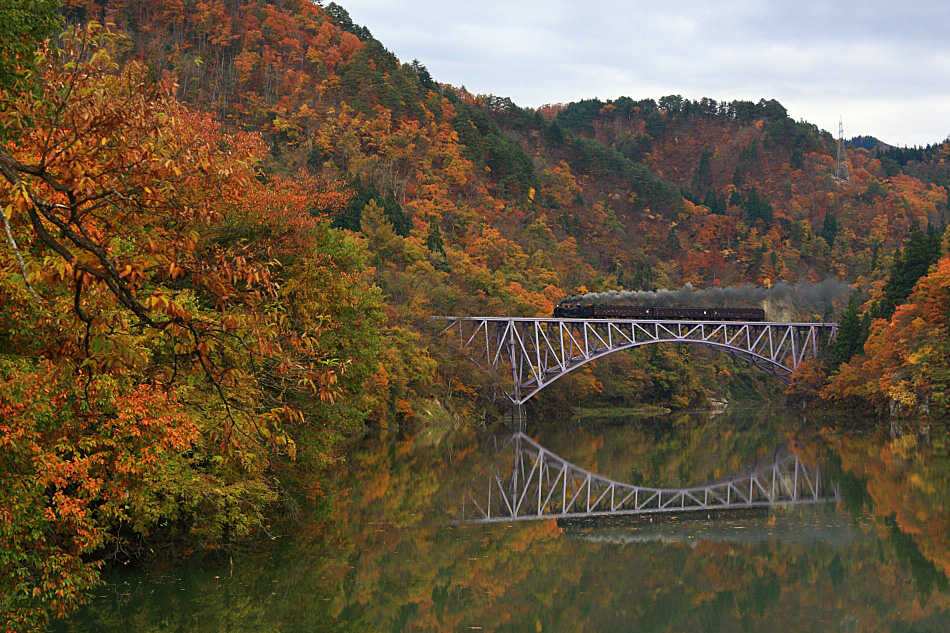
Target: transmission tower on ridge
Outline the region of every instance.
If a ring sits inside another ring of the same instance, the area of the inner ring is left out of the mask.
[[[845,149],[843,131],[843,120],[839,116],[839,134],[837,146],[837,154],[835,180],[841,183],[849,182],[849,176],[846,153]]]

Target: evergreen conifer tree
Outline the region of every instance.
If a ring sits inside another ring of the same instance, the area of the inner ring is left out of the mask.
[[[834,246],[834,242],[838,229],[838,223],[836,217],[830,211],[825,214],[825,216],[821,232],[821,236],[827,243],[830,249]]]
[[[841,318],[835,343],[831,347],[831,358],[834,368],[846,362],[862,350],[867,337],[863,332],[862,321],[858,313],[857,293],[852,293],[849,299],[848,306]]]

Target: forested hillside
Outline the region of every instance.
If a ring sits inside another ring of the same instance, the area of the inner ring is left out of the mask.
[[[0,347],[3,520],[4,609],[14,626],[40,625],[47,614],[67,611],[92,583],[101,560],[223,547],[259,529],[275,500],[293,512],[298,499],[320,495],[321,471],[337,457],[340,441],[369,423],[380,425],[475,414],[482,381],[470,368],[449,365],[423,324],[435,314],[548,314],[565,295],[604,290],[814,282],[834,277],[855,285],[864,300],[878,300],[899,248],[916,227],[934,232],[947,221],[947,142],[907,156],[876,149],[849,149],[850,181],[835,181],[834,140],[808,123],[793,121],[777,101],[596,100],[524,110],[509,100],[438,83],[420,63],[399,61],[340,7],[301,0],[64,0],[32,0],[2,10],[0,85],[0,195],[5,209]],[[713,389],[745,394],[775,391],[727,358],[659,347],[613,360],[626,370],[607,374],[604,364],[558,386],[547,401],[560,404],[599,390],[608,400],[678,407],[704,403]],[[875,324],[871,341],[895,340],[881,328],[898,327],[910,341],[931,317],[947,329],[941,289],[949,274],[945,259],[889,325]],[[800,319],[832,319],[848,298],[835,305],[770,307]]]
[[[437,82],[421,64],[400,62],[337,5],[301,2],[110,3],[72,2],[68,19],[113,20],[129,37],[124,54],[142,60],[155,76],[172,75],[178,99],[211,112],[227,127],[256,131],[269,147],[262,173],[290,177],[305,174],[322,185],[324,196],[310,207],[338,227],[362,233],[372,254],[375,280],[390,307],[385,338],[423,346],[411,322],[428,314],[547,314],[562,296],[587,291],[731,285],[739,283],[818,282],[831,276],[854,284],[868,296],[887,275],[894,253],[914,226],[942,226],[947,216],[947,143],[918,150],[849,149],[849,182],[835,181],[835,140],[808,123],[793,121],[775,100],[721,102],[680,98],[596,100],[524,110],[504,97],[472,94]],[[395,346],[385,356],[395,365],[378,377],[374,417],[408,417],[434,380],[432,364]],[[847,300],[843,295],[836,306],[783,306],[778,318],[831,319]],[[697,377],[687,370],[677,388],[703,399]],[[714,357],[715,371],[733,373],[727,362]],[[604,387],[590,380],[586,389]]]
[[[811,125],[793,121],[777,101],[719,103],[705,99],[695,102],[674,96],[636,101],[625,98],[606,103],[595,100],[525,111],[504,98],[472,95],[437,83],[419,63],[401,63],[363,28],[352,24],[342,7],[289,1],[270,3],[215,2],[83,3],[70,11],[71,18],[113,20],[130,35],[128,55],[141,59],[157,77],[172,72],[181,100],[215,113],[224,124],[260,132],[270,147],[268,170],[291,174],[302,169],[342,188],[337,203],[319,207],[341,226],[357,230],[365,201],[375,199],[398,235],[418,240],[453,273],[469,266],[486,269],[496,284],[482,289],[505,298],[482,309],[548,309],[551,299],[582,285],[590,289],[669,286],[688,281],[698,284],[819,280],[830,274],[849,280],[873,281],[885,276],[889,255],[903,240],[915,219],[924,227],[946,216],[947,189],[904,176],[894,159],[859,149],[849,152],[851,182],[834,183],[834,139]],[[901,160],[921,173],[938,168],[948,149],[945,144],[927,150],[928,162]],[[484,252],[493,230],[500,233],[494,253]]]

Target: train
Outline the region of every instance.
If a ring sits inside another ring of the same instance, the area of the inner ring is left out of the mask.
[[[765,310],[760,308],[728,308],[722,307],[708,308],[668,307],[586,304],[563,301],[554,309],[554,318],[606,319],[657,319],[759,322],[765,321]]]

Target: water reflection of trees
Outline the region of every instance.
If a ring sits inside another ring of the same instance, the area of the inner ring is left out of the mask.
[[[480,440],[471,434],[442,439],[386,436],[368,439],[351,458],[333,514],[261,553],[235,561],[234,568],[187,573],[141,587],[128,601],[109,599],[92,604],[87,630],[380,631],[449,631],[479,627],[486,631],[777,631],[911,631],[946,630],[950,617],[950,597],[946,588],[950,462],[945,450],[914,440],[826,431],[799,439],[798,450],[836,459],[853,489],[837,517],[850,521],[858,536],[842,542],[784,542],[780,539],[661,541],[614,543],[567,538],[555,521],[513,525],[451,527],[445,520],[445,510],[480,457]],[[662,484],[704,480],[760,456],[760,446],[787,439],[787,422],[723,418],[663,424],[658,421],[541,432],[548,444],[563,446],[580,463]],[[863,488],[864,504],[853,521],[847,513]],[[75,620],[69,630],[82,630]]]
[[[948,449],[948,430],[946,425],[918,427],[910,425],[905,429],[893,427],[873,434],[826,430],[822,435],[840,458],[843,471],[854,477],[863,496],[856,500],[868,507],[884,526],[902,557],[922,579],[933,574],[933,584],[946,590],[950,566],[950,453]],[[933,572],[923,571],[924,561],[935,568]]]

